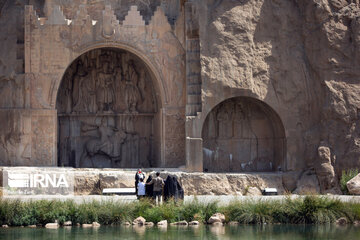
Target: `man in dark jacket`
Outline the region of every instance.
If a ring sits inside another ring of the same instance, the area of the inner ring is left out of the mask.
[[[164,181],[160,176],[160,172],[157,172],[156,175],[156,177],[152,179],[149,183],[145,183],[148,185],[154,184],[153,185],[153,196],[154,200],[158,202],[158,204],[160,204],[162,195],[162,189],[164,185]]]

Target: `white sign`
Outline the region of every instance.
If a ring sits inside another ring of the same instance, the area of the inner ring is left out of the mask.
[[[13,195],[51,195],[55,194],[66,195],[72,195],[74,188],[74,176],[72,172],[61,168],[57,169],[43,168],[24,168],[20,169],[12,168],[8,168],[5,170],[3,170],[4,190],[4,194]]]

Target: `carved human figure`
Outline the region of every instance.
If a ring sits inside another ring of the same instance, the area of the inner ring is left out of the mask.
[[[239,138],[243,137],[247,137],[246,134],[243,133],[243,131],[246,131],[246,124],[245,113],[242,104],[239,102],[237,102],[235,106],[234,117],[234,137]]]
[[[113,74],[110,69],[108,60],[101,63],[102,64],[103,68],[101,72],[99,72],[97,76],[96,87],[96,100],[98,108],[98,112],[112,112],[113,104],[115,97],[114,89],[113,84]]]
[[[103,117],[99,125],[89,125],[87,124],[82,127],[82,131],[85,132],[95,130],[97,130],[99,137],[91,139],[85,143],[85,147],[79,163],[80,167],[83,165],[87,157],[91,157],[92,165],[94,167],[93,157],[98,154],[100,155],[104,155],[111,159],[119,159],[121,158],[119,150],[126,137],[126,133],[123,130],[108,126],[107,122],[105,117]],[[113,144],[117,142],[119,144]]]
[[[333,165],[333,163],[331,155],[331,151],[327,143],[323,142],[321,142],[319,147],[318,148],[318,158],[315,164],[315,169],[320,185],[320,186],[322,193],[327,193],[340,194],[341,192],[339,189],[337,180]]]
[[[231,109],[228,104],[221,106],[217,114],[217,118],[219,125],[219,130],[218,128],[219,134],[219,138],[227,139],[232,137],[232,122]]]
[[[92,90],[88,83],[88,75],[86,71],[82,60],[79,60],[77,64],[77,69],[75,74],[73,78],[74,84],[74,88],[72,93],[74,106],[73,107],[73,112],[87,112],[88,108],[89,94],[91,94]]]
[[[0,106],[3,107],[16,107],[16,100],[20,99],[22,97],[19,97],[18,90],[21,89],[21,85],[17,82],[14,71],[8,76],[0,76],[0,95],[1,93]]]
[[[127,109],[126,112],[129,113],[137,113],[137,105],[140,99],[141,99],[141,95],[138,86],[139,77],[137,72],[135,71],[134,62],[130,60],[127,66],[126,72],[125,75],[126,84],[125,89],[125,100],[127,105]]]
[[[98,70],[96,62],[96,58],[92,58],[94,59],[90,59],[88,69],[88,76],[89,74],[88,80],[89,78],[88,86],[92,89],[91,93],[91,97],[88,103],[90,111],[90,112],[94,113],[97,111],[96,98],[96,91],[95,93],[96,86],[96,82],[97,74]]]
[[[124,109],[125,103],[125,83],[126,81],[124,80],[122,67],[119,65],[114,68],[114,75],[115,101],[115,111],[120,111]]]

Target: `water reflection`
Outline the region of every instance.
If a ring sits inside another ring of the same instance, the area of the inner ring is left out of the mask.
[[[123,226],[103,226],[99,228],[83,228],[79,227],[52,229],[38,228],[7,228],[9,229],[0,228],[0,239],[73,239],[77,240],[88,239],[104,240],[115,239],[192,239],[262,239],[292,240],[323,239],[339,239],[343,240],[354,239],[360,239],[360,228],[352,226],[341,227],[334,225],[239,225],[237,226],[199,226],[179,227],[173,226],[157,228],[156,226],[151,228],[136,226],[127,227]]]

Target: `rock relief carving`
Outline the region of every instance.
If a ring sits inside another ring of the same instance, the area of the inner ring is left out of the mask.
[[[64,75],[57,99],[57,106],[59,117],[59,160],[60,164],[78,167],[127,167],[148,166],[152,164],[154,154],[153,131],[153,118],[156,113],[156,98],[150,75],[147,69],[139,59],[130,53],[121,50],[97,49],[84,54],[74,61]]]
[[[99,73],[98,71],[96,82],[96,99],[98,110],[98,112],[112,112],[113,110],[113,105],[115,96],[113,82],[114,78],[113,74],[109,68],[109,62],[105,61],[102,62],[103,66],[103,68]]]
[[[28,160],[31,156],[31,150],[29,151],[30,146],[31,148],[31,139],[29,139],[29,133],[25,129],[29,125],[25,123],[29,121],[29,119],[23,117],[17,112],[12,110],[1,112],[0,117],[0,122],[3,127],[0,129],[1,134],[0,141],[0,150],[2,158],[1,161],[2,165],[16,165],[18,161],[24,161]]]
[[[117,53],[117,55],[105,51],[97,56],[92,53],[82,57],[75,61],[75,62],[65,74],[62,83],[65,90],[61,92],[61,105],[68,105],[61,107],[61,111],[69,113],[123,113],[154,112],[154,107],[153,100],[144,103],[145,98],[153,99],[153,87],[145,66],[140,65],[126,53]]]
[[[8,76],[0,76],[0,93],[1,97],[0,102],[0,106],[4,108],[21,107],[24,103],[24,87],[23,83],[21,79],[17,79],[14,73],[13,73]]]
[[[82,128],[82,132],[93,131],[97,131],[99,137],[94,137],[87,141],[85,144],[84,150],[81,156],[79,166],[82,167],[84,162],[90,157],[92,167],[96,167],[93,160],[93,156],[98,155],[104,155],[111,160],[111,166],[114,167],[116,162],[121,160],[121,144],[123,144],[126,137],[126,133],[121,129],[119,129],[109,126],[104,117],[99,125],[89,125],[85,124]]]
[[[278,139],[275,138],[274,129],[269,116],[256,104],[245,98],[231,99],[224,102],[217,106],[209,115],[205,122],[203,130],[204,151],[204,169],[211,171],[232,171],[236,172],[253,171],[271,171],[278,170],[279,164],[279,160],[274,158]]]

